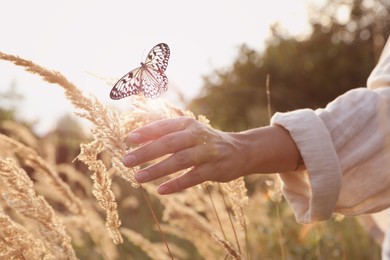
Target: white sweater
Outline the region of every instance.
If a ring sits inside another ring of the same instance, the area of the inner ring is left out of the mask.
[[[301,223],[309,223],[315,221],[328,219],[334,213],[340,213],[349,216],[380,211],[390,207],[390,39],[389,39],[378,63],[368,79],[366,88],[359,88],[349,91],[328,104],[326,108],[317,110],[303,109],[285,113],[276,113],[273,117],[271,123],[283,126],[290,132],[301,153],[305,167],[294,172],[279,173],[283,184],[282,191],[295,213],[297,221]]]

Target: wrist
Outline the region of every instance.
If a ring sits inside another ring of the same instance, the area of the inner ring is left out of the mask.
[[[281,126],[275,125],[250,130],[234,134],[236,139],[240,145],[240,149],[242,152],[245,159],[243,171],[245,175],[256,173],[272,173],[292,171],[296,170],[302,164],[302,159],[298,149],[289,132]]]

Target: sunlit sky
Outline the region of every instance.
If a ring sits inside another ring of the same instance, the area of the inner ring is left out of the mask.
[[[166,73],[169,79],[169,90],[160,96],[179,106],[182,105],[177,98],[178,91],[189,100],[198,94],[202,85],[202,76],[209,74],[214,70],[228,67],[237,55],[240,46],[245,43],[251,48],[261,50],[264,46],[265,39],[270,36],[270,24],[278,22],[292,34],[299,34],[308,31],[306,7],[307,0],[274,0],[270,1],[250,0],[208,0],[186,1],[181,0],[129,1],[70,0],[64,1],[41,0],[29,1],[14,0],[1,3],[0,28],[0,51],[9,54],[13,54],[33,61],[50,69],[58,70],[74,83],[87,95],[92,94],[105,104],[122,108],[128,106],[129,98],[118,101],[109,100],[111,85],[107,84],[107,79],[113,83],[131,69],[137,67],[154,45],[163,41],[170,46],[171,55]],[[66,114],[73,113],[74,109],[64,96],[61,87],[43,82],[40,78],[4,61],[0,61],[0,92],[5,92],[12,83],[25,98],[18,106],[19,117],[32,121],[39,121],[35,129],[42,134],[55,127],[56,119]]]

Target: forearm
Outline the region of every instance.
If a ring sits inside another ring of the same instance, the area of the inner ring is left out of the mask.
[[[270,126],[258,128],[234,134],[234,138],[240,143],[242,153],[244,154],[243,158],[246,158],[244,174],[261,173],[272,173],[292,171],[295,170],[301,161],[301,157],[297,147],[287,130],[280,126],[274,125],[275,126]]]

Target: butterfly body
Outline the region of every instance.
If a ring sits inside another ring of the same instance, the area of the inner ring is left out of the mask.
[[[121,78],[113,87],[110,93],[110,98],[117,100],[129,96],[138,94],[142,92],[146,98],[157,98],[163,91],[167,91],[168,79],[164,73],[167,67],[170,54],[170,51],[168,45],[164,43],[160,43],[153,47],[146,58],[145,62],[141,62],[140,67],[132,70]]]

